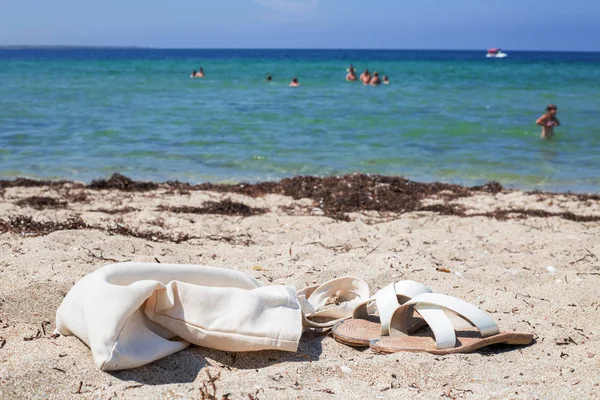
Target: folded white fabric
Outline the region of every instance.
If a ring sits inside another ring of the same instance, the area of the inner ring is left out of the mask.
[[[75,335],[90,347],[96,365],[103,370],[118,370],[138,367],[186,348],[190,343],[219,350],[240,352],[272,349],[296,351],[302,331],[302,313],[293,286],[264,286],[258,281],[238,271],[221,268],[191,265],[132,263],[122,263],[105,266],[81,279],[69,292],[58,309],[56,319],[57,331],[63,335]]]

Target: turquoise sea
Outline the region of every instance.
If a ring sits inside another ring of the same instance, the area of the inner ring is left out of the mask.
[[[495,180],[509,187],[547,190],[600,191],[600,53],[546,53],[509,51],[508,59],[486,59],[484,51],[239,50],[69,49],[0,49],[0,178],[27,177],[88,180],[119,172],[136,179],[202,181],[264,181],[297,175],[330,175],[358,172],[405,176],[418,181],[440,181],[472,184]],[[542,141],[535,122],[549,102],[558,104],[561,123],[554,140]],[[344,81],[349,62],[360,71],[365,67],[390,77],[391,85],[374,88]],[[189,79],[191,71],[204,66],[207,79]],[[289,89],[288,82],[296,75],[302,87]],[[273,83],[264,80],[270,73]]]

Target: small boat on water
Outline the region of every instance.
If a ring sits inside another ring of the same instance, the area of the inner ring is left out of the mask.
[[[497,48],[492,48],[488,50],[486,57],[489,58],[505,58],[509,56],[501,50],[503,49]]]

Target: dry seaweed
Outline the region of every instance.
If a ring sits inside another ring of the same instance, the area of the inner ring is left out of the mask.
[[[211,214],[237,216],[252,216],[266,213],[268,209],[260,208],[254,208],[241,203],[227,200],[216,202],[206,202],[200,207],[184,206],[176,207],[160,206],[157,208],[161,211],[167,211],[175,213],[198,214]]]
[[[199,390],[200,390],[200,400],[218,400],[217,393],[217,388],[216,383],[220,378],[221,373],[219,370],[215,376],[211,376],[210,371],[208,370],[206,371],[208,378],[208,380],[203,381],[201,386]],[[221,400],[226,399],[230,396],[227,394],[222,396]]]
[[[102,179],[93,180],[88,187],[90,189],[102,190],[103,189],[115,189],[130,192],[144,192],[157,189],[159,184],[152,182],[147,182],[135,181],[123,175],[116,173],[111,176],[108,180]]]
[[[95,190],[102,189],[110,189],[131,192],[145,192],[162,187],[171,191],[186,192],[202,190],[224,193],[237,193],[252,197],[259,197],[269,194],[280,194],[297,199],[308,198],[314,201],[326,216],[340,220],[350,220],[348,213],[366,211],[392,212],[398,214],[417,211],[428,211],[463,217],[474,216],[482,216],[499,219],[530,216],[539,217],[558,217],[569,220],[583,222],[598,221],[598,217],[591,215],[577,215],[569,212],[555,213],[539,210],[500,210],[492,212],[473,214],[467,214],[462,206],[448,204],[449,200],[461,197],[468,197],[481,192],[496,194],[505,190],[498,182],[490,182],[484,185],[470,187],[436,182],[432,183],[413,182],[404,178],[375,175],[356,174],[332,177],[322,177],[302,176],[284,179],[278,182],[270,182],[231,184],[219,184],[207,183],[196,185],[175,181],[171,181],[161,184],[150,182],[137,182],[120,174],[114,174],[108,179],[94,180],[87,188]],[[267,210],[252,208],[242,204],[226,201],[205,204],[201,207],[162,207],[160,209],[178,213],[237,215],[245,216],[261,214]],[[12,181],[0,181],[0,187],[29,186],[48,186],[59,187],[73,182],[34,181],[20,178]],[[558,194],[547,193],[548,196],[565,195],[584,201],[591,200],[600,200],[600,194],[574,194],[570,193]],[[435,198],[445,201],[442,205],[422,206],[423,199]]]
[[[317,202],[326,215],[334,218],[341,219],[345,213],[368,210],[384,212],[406,213],[419,210],[423,199],[437,195],[451,194],[469,195],[470,189],[464,186],[441,183],[422,183],[410,181],[405,178],[355,174],[346,176],[321,178],[311,177],[297,177],[283,180],[278,183],[281,194],[297,199],[304,198],[309,198]]]
[[[179,243],[186,242],[193,239],[202,239],[214,241],[222,241],[237,245],[243,245],[247,246],[255,244],[250,234],[244,234],[233,236],[215,235],[211,235],[203,237],[190,235],[185,233],[167,234],[161,232],[136,230],[121,224],[113,226],[105,227],[97,225],[88,225],[79,217],[73,217],[64,222],[40,221],[35,221],[32,217],[28,216],[19,215],[17,216],[12,216],[6,220],[0,219],[0,234],[9,232],[15,234],[26,237],[31,237],[44,236],[57,231],[74,230],[93,230],[105,232],[110,234],[138,238],[158,242],[166,242]]]
[[[319,178],[321,177],[303,176],[284,179],[278,182],[270,182],[253,184],[225,185],[205,184],[191,187],[196,190],[206,190],[238,193],[254,197],[258,197],[267,194],[279,194],[291,197],[295,199],[309,198],[318,203],[325,215],[340,220],[348,220],[346,213],[369,210],[386,212],[405,213],[419,210],[423,199],[434,196],[446,199],[471,196],[475,192],[497,193],[503,190],[502,186],[496,182],[491,182],[485,185],[471,188],[464,186],[436,182],[432,183],[424,183],[414,182],[401,177],[394,177],[375,175],[354,174],[343,176]]]
[[[131,207],[124,207],[122,208],[108,209],[102,208],[90,210],[90,212],[99,212],[111,215],[122,214],[126,214],[128,213],[140,211],[141,210]]]
[[[538,217],[543,218],[556,217],[577,222],[596,222],[600,221],[600,215],[579,215],[569,212],[551,212],[543,210],[519,209],[509,209],[507,210],[499,210],[483,213],[470,214],[467,216],[483,216],[500,220],[505,220],[517,217],[521,218],[532,217]]]
[[[450,215],[463,217],[468,216],[465,212],[464,206],[460,205],[453,205],[445,203],[443,204],[437,204],[419,207],[416,211],[434,212],[438,213],[442,215]]]
[[[171,235],[167,235],[159,232],[143,231],[137,231],[125,226],[119,225],[112,227],[102,227],[94,225],[88,225],[79,217],[73,217],[64,222],[42,221],[36,221],[30,216],[19,215],[9,217],[8,220],[0,219],[0,233],[6,233],[8,232],[28,237],[43,236],[58,231],[87,229],[104,231],[109,233],[156,241],[168,241],[178,243],[192,239],[193,237],[187,234]]]
[[[570,192],[562,193],[547,192],[538,190],[534,190],[532,191],[524,192],[531,195],[538,195],[542,200],[544,196],[545,197],[551,198],[558,195],[562,195],[574,198],[580,201],[596,200],[596,201],[600,200],[600,194],[588,193],[574,193]]]
[[[577,222],[596,222],[600,221],[600,215],[580,215],[569,212],[551,212],[543,210],[523,209],[505,209],[479,213],[466,213],[463,206],[444,204],[438,204],[420,207],[417,211],[424,211],[435,212],[442,215],[451,215],[461,217],[482,217],[493,218],[502,221],[513,219],[523,219],[529,217],[533,217],[546,218],[555,217]]]
[[[13,180],[0,180],[0,188],[25,187],[40,187],[61,188],[66,185],[79,185],[74,182],[62,180],[58,181],[42,180],[37,180],[25,178],[17,178]]]
[[[19,200],[15,204],[21,207],[29,207],[33,208],[37,210],[52,209],[62,209],[66,208],[67,204],[66,202],[55,198],[42,196],[33,196]]]
[[[78,217],[73,217],[64,222],[42,221],[36,221],[30,216],[18,215],[9,217],[8,220],[0,219],[0,233],[4,233],[8,232],[24,236],[30,237],[47,235],[53,232],[57,231],[72,230],[87,229],[88,227],[82,219]]]
[[[492,194],[496,194],[501,192],[504,190],[503,186],[499,183],[494,181],[490,181],[492,182],[489,182],[484,185],[478,186],[474,186],[470,188],[471,190],[485,192]]]
[[[69,188],[63,195],[64,198],[70,203],[89,203],[89,200],[87,195],[84,191],[80,191],[72,194]]]
[[[279,193],[281,192],[280,187],[281,182],[261,182],[252,184],[244,182],[237,184],[216,184],[208,182],[210,183],[206,183],[195,185],[187,185],[187,191],[191,190],[210,191],[224,193],[236,193],[252,197],[261,197],[268,194]],[[183,190],[184,188],[177,187],[178,189]]]
[[[119,225],[105,228],[94,226],[88,226],[88,229],[92,229],[104,231],[108,233],[154,241],[180,243],[188,241],[192,239],[199,238],[186,234],[181,234],[168,235],[160,232],[148,231],[141,231],[135,230],[123,225]]]

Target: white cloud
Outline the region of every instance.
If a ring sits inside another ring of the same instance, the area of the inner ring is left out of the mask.
[[[272,11],[285,14],[300,13],[304,13],[313,12],[317,10],[318,6],[318,0],[256,0],[259,4],[268,9]]]

